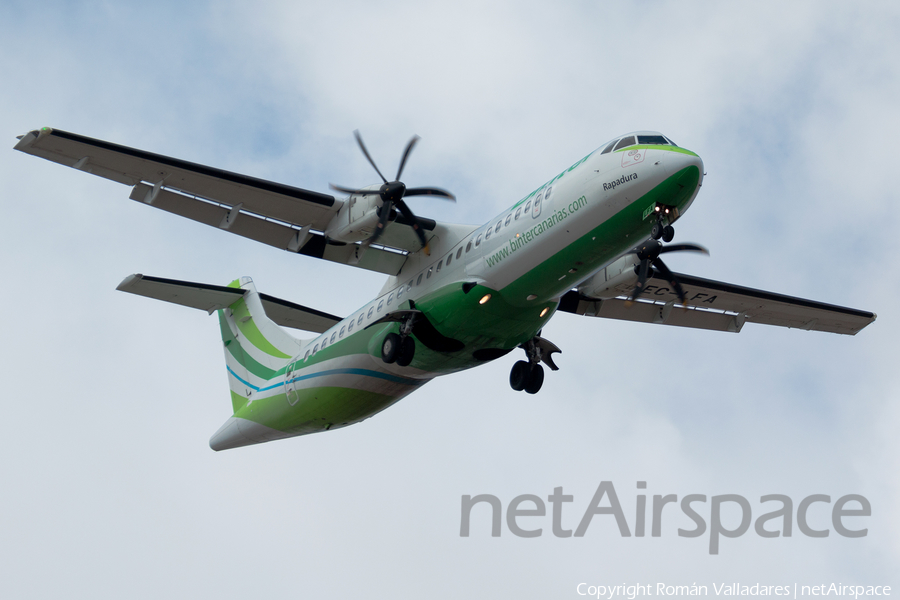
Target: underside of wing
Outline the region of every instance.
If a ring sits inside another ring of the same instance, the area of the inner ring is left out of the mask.
[[[654,273],[636,302],[630,305],[627,298],[634,288],[624,283],[618,297],[606,299],[592,298],[573,290],[562,297],[559,307],[560,311],[584,315],[625,320],[723,331],[740,332],[746,322],[809,330],[854,335],[877,318],[870,312],[823,303],[681,274],[674,274],[684,289],[687,306],[682,307],[671,284],[658,273]]]
[[[255,178],[54,129],[46,128],[22,135],[14,149],[130,186],[133,200],[288,251],[392,275],[400,270],[408,253],[419,249],[420,243],[401,215],[391,224],[378,244],[367,244],[358,237],[349,243],[336,241],[325,235],[330,225],[353,218],[347,202],[329,195]],[[433,220],[419,219],[423,229],[430,232],[436,226]]]
[[[118,286],[117,290],[193,308],[204,310],[210,313],[226,308],[244,296],[245,290],[238,288],[182,281],[135,274],[128,277]],[[318,333],[323,333],[341,320],[340,317],[267,295],[259,294],[267,317],[278,325]]]

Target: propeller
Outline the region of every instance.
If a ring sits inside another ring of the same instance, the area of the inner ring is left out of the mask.
[[[635,248],[629,253],[637,256],[640,261],[638,268],[638,281],[628,301],[626,301],[626,306],[631,306],[644,289],[651,265],[656,268],[674,289],[683,306],[687,305],[685,293],[679,281],[658,256],[663,253],[681,251],[694,251],[709,255],[709,251],[704,247],[697,244],[688,243],[672,244],[664,246],[657,240],[649,239],[640,246]]]
[[[429,253],[426,238],[420,221],[405,202],[404,198],[414,196],[431,196],[454,201],[456,197],[443,189],[432,187],[424,187],[408,188],[400,180],[404,168],[413,148],[420,138],[416,135],[411,138],[403,153],[395,180],[390,182],[383,175],[370,155],[357,129],[354,134],[358,144],[368,161],[384,182],[378,191],[382,204],[378,211],[379,220],[375,231],[369,241],[374,243],[381,236],[390,219],[394,206],[401,213],[412,226],[418,237],[425,252]],[[340,192],[357,195],[373,194],[373,190],[358,190],[330,184],[331,188]]]

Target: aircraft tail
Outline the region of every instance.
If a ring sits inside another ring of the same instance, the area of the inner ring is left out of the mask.
[[[265,392],[273,380],[281,377],[284,369],[299,351],[300,342],[267,317],[261,300],[250,277],[244,277],[234,281],[226,287],[243,290],[243,294],[236,300],[218,312],[228,374],[233,410],[235,414],[258,394]]]

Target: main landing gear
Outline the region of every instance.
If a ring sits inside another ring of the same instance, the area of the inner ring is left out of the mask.
[[[516,391],[525,391],[530,394],[535,394],[541,389],[544,379],[544,370],[539,363],[544,362],[554,371],[559,370],[551,358],[554,352],[562,352],[554,344],[538,336],[519,346],[525,350],[528,361],[517,361],[512,368],[509,379],[511,388]]]
[[[411,363],[415,353],[415,342],[411,335],[416,315],[412,315],[401,323],[399,334],[391,332],[386,335],[382,343],[381,353],[383,361],[388,364],[395,363],[399,366],[403,367],[407,366]]]

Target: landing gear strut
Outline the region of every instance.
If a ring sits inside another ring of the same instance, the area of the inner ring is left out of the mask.
[[[386,335],[382,343],[381,353],[383,361],[388,364],[395,363],[399,366],[403,367],[407,366],[411,363],[415,353],[415,342],[411,335],[416,315],[412,315],[401,323],[399,334],[391,332]]]

